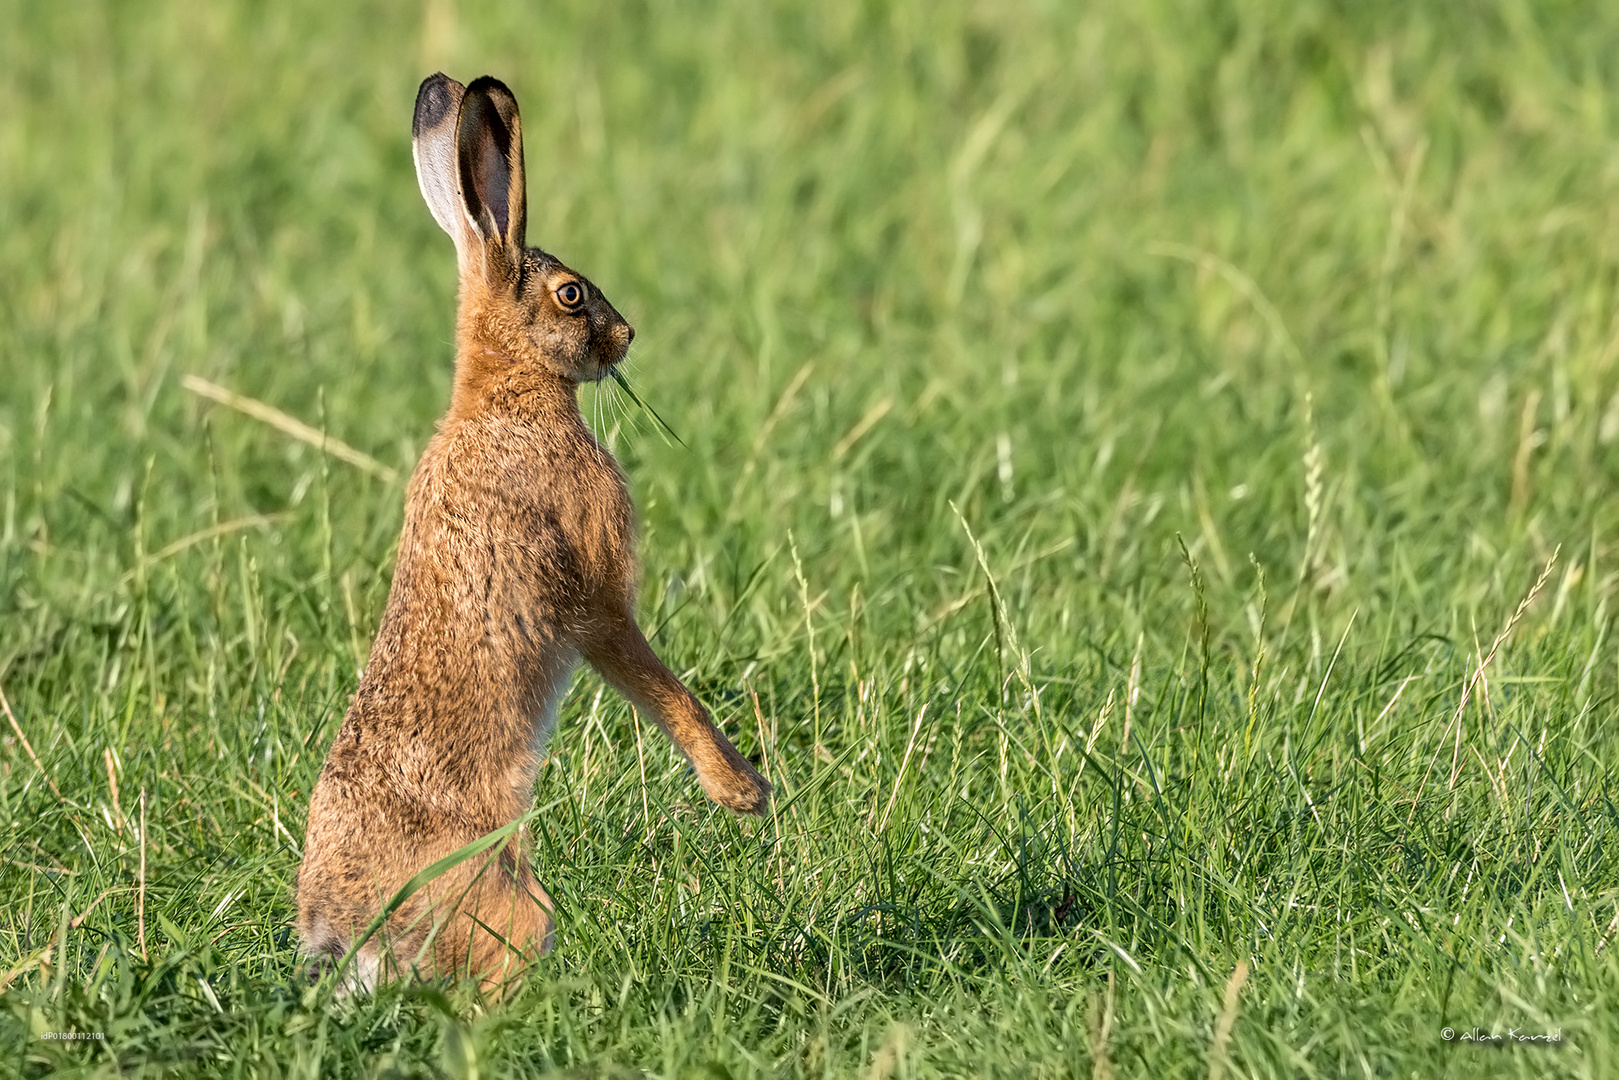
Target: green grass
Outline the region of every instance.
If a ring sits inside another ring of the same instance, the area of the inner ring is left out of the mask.
[[[108,1075],[1221,1076],[1612,1075],[1619,1067],[1619,886],[1614,596],[1619,577],[1619,8],[1611,4],[969,3],[510,5],[171,2],[0,5],[0,683],[37,759],[0,727],[0,1073]],[[769,819],[738,821],[709,805],[671,749],[586,671],[569,697],[538,786],[537,873],[560,907],[558,948],[513,999],[484,1004],[467,987],[402,987],[343,1004],[300,980],[290,922],[306,802],[386,597],[403,489],[181,388],[190,372],[282,409],[406,473],[448,397],[454,254],[418,196],[407,142],[415,84],[434,68],[507,80],[524,106],[532,238],[596,280],[639,330],[631,378],[688,449],[620,399],[584,400],[629,471],[643,521],[643,624],[780,793]],[[1444,1043],[1445,1029],[1564,1034],[1558,1048]]]

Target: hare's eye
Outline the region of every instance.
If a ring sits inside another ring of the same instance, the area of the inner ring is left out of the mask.
[[[564,307],[571,309],[576,307],[584,300],[584,292],[578,283],[570,281],[558,287],[555,291],[556,300]]]

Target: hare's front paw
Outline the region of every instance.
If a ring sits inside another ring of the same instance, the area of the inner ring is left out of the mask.
[[[726,762],[727,768],[715,771],[721,775],[705,775],[700,778],[706,794],[716,803],[736,813],[762,814],[766,811],[772,794],[772,786],[738,754],[736,762]]]

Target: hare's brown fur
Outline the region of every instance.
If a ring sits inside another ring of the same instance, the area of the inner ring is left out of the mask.
[[[439,74],[424,82],[417,104],[415,140],[419,179],[435,217],[455,239],[462,273],[452,405],[410,479],[392,589],[361,681],[311,799],[298,891],[298,926],[308,951],[331,958],[345,955],[391,897],[419,871],[520,817],[530,804],[540,754],[576,663],[585,659],[665,731],[690,761],[709,797],[736,811],[760,812],[771,789],[712,724],[702,705],[656,657],[635,623],[634,511],[619,466],[588,430],[577,407],[577,383],[600,378],[622,359],[634,332],[593,285],[549,255],[525,247],[522,151],[516,103],[504,86],[486,77],[465,88]],[[520,831],[498,847],[460,863],[412,895],[360,949],[351,978],[359,986],[413,971],[431,975],[467,973],[493,985],[550,948],[552,904],[531,874],[526,839]]]

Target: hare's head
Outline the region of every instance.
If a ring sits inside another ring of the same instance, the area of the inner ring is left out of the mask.
[[[460,275],[462,354],[473,362],[492,366],[538,366],[574,383],[599,380],[624,358],[635,332],[597,287],[551,255],[525,245],[526,193],[520,120],[515,97],[501,81],[485,75],[466,87],[440,73],[427,78],[419,89],[413,124],[413,151],[420,187],[435,219],[455,241]]]

